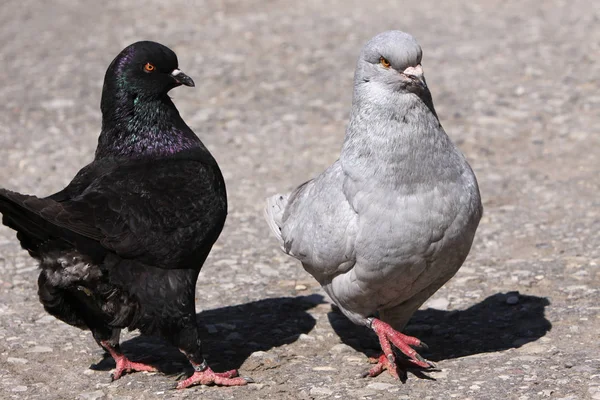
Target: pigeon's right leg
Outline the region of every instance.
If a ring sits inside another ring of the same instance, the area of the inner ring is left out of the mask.
[[[119,343],[120,329],[102,328],[92,330],[93,335],[99,345],[109,353],[116,363],[115,371],[111,374],[112,381],[119,379],[124,373],[148,371],[149,372],[154,372],[158,370],[154,367],[143,363],[130,361],[121,351]]]
[[[176,389],[181,389],[201,384],[206,385],[233,386],[242,386],[254,381],[250,379],[238,377],[238,370],[232,370],[220,373],[214,372],[208,365],[202,354],[201,343],[198,337],[196,326],[190,326],[180,331],[176,341],[181,352],[186,355],[195,371],[192,376],[178,383]]]
[[[417,338],[405,335],[395,330],[388,324],[374,317],[371,322],[371,327],[378,336],[383,353],[379,358],[376,365],[369,371],[368,375],[373,377],[379,375],[382,371],[387,369],[394,378],[399,378],[392,344],[408,357],[410,362],[422,368],[432,368],[436,365],[422,357],[410,346],[424,347],[425,349],[427,346]]]

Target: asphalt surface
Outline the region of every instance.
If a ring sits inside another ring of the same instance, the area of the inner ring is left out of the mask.
[[[92,157],[100,127],[99,103],[104,72],[112,59],[124,46],[141,39],[157,40],[177,52],[181,69],[195,80],[196,88],[177,88],[171,93],[182,115],[218,159],[228,186],[230,211],[225,230],[204,267],[197,286],[197,308],[209,362],[215,370],[238,368],[257,382],[240,388],[197,387],[182,391],[171,391],[178,375],[190,372],[182,354],[162,342],[125,333],[123,349],[132,358],[156,363],[163,373],[136,373],[110,383],[111,360],[105,360],[90,335],[47,316],[36,298],[36,264],[21,250],[12,230],[0,227],[0,399],[165,399],[169,398],[240,399],[600,399],[600,2],[578,0],[445,2],[351,1],[119,1],[106,5],[90,1],[3,1],[0,11],[0,186],[26,193],[48,195],[64,187]],[[404,385],[385,374],[373,379],[359,378],[378,347],[374,336],[351,325],[333,309],[316,283],[295,261],[280,253],[261,216],[264,197],[291,188],[325,169],[339,154],[350,107],[355,60],[364,42],[386,29],[402,29],[416,36],[424,51],[423,66],[442,124],[470,161],[478,177],[485,210],[472,251],[463,268],[415,316],[406,330],[429,344],[428,358],[438,363],[439,372],[410,371]]]

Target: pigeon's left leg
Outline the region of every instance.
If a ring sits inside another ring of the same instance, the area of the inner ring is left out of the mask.
[[[379,375],[382,371],[387,369],[394,378],[399,378],[392,344],[408,357],[410,362],[422,368],[431,368],[436,366],[432,362],[425,359],[418,354],[411,346],[426,348],[428,347],[417,338],[405,335],[395,330],[388,324],[374,317],[371,322],[371,327],[378,336],[383,353],[376,362],[378,363],[369,371],[368,375],[373,377]]]
[[[189,326],[180,332],[176,341],[181,352],[186,355],[195,371],[192,376],[178,383],[176,389],[181,389],[196,385],[242,386],[254,381],[248,378],[238,377],[238,370],[232,370],[220,373],[214,372],[208,365],[202,354],[201,343],[198,337],[196,326]]]
[[[98,344],[110,354],[116,363],[116,367],[114,371],[111,375],[113,381],[119,379],[124,373],[148,371],[149,372],[154,372],[158,370],[155,367],[138,362],[132,362],[121,352],[119,343],[120,329],[105,328],[105,329],[92,329],[92,332]],[[112,329],[108,335],[106,329]]]

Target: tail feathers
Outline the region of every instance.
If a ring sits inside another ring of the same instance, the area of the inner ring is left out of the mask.
[[[280,244],[283,248],[284,241],[282,237],[281,229],[283,222],[283,217],[288,201],[289,195],[284,195],[278,194],[267,199],[267,203],[264,211],[264,215],[267,222],[272,232],[274,233]]]

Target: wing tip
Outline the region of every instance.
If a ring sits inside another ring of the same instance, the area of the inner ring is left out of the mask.
[[[284,241],[283,241],[281,229],[283,215],[287,201],[287,195],[277,194],[266,199],[266,204],[264,208],[264,216],[267,223],[269,227],[278,240],[281,246],[283,246]]]

